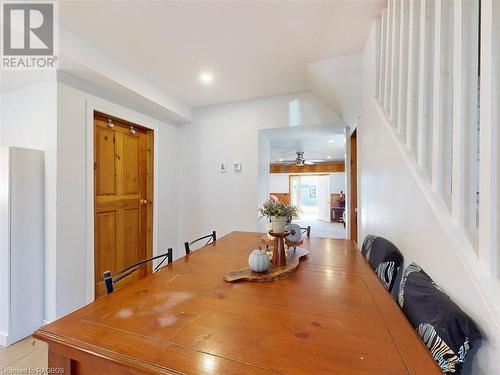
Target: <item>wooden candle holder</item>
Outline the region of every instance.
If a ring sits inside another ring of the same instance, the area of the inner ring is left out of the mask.
[[[291,233],[287,231],[279,233],[276,233],[271,230],[269,234],[276,239],[274,241],[273,256],[272,263],[274,268],[282,267],[286,266],[287,262],[286,263],[285,244],[284,239]]]

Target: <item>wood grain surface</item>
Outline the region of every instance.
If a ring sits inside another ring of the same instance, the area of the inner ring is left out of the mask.
[[[296,250],[289,248],[287,258],[287,264],[282,267],[272,267],[266,272],[259,272],[261,273],[254,272],[248,268],[232,271],[225,273],[223,279],[228,282],[244,281],[268,282],[282,280],[293,275],[293,272],[296,270],[300,263],[300,259],[308,255],[309,251],[305,249],[297,248]]]
[[[398,307],[379,281],[352,241],[317,238],[304,239],[303,247],[311,252],[290,278],[270,283],[226,282],[221,278],[226,271],[245,267],[250,252],[261,244],[262,233],[234,232],[160,270],[36,331],[35,337],[49,343],[49,366],[62,367],[70,374],[180,374],[393,374],[442,374],[425,346]]]

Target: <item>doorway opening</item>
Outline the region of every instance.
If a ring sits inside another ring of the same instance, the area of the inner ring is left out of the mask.
[[[331,222],[330,207],[330,176],[327,174],[308,174],[304,175],[290,175],[290,182],[291,203],[299,209],[300,215],[300,219],[307,220],[320,220],[326,222]]]
[[[296,206],[299,212],[299,218],[292,221],[302,227],[311,226],[311,237],[340,238],[346,238],[345,218],[345,193],[347,184],[345,169],[345,156],[346,148],[344,128],[323,125],[321,126],[307,126],[261,131],[261,139],[265,135],[267,139],[260,140],[260,155],[266,155],[267,172],[262,169],[260,180],[262,196],[259,195],[259,203],[272,196],[282,202]]]

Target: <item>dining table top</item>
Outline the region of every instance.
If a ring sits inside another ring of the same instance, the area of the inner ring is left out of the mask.
[[[201,374],[409,374],[442,374],[429,352],[394,300],[382,285],[354,242],[341,239],[305,238],[302,246],[311,252],[300,263],[296,271],[287,279],[269,282],[225,282],[222,277],[226,272],[247,267],[249,253],[261,245],[262,233],[233,232],[166,266],[159,271],[101,298],[37,331],[34,336],[53,345],[71,348],[117,363],[124,364],[136,373]]]

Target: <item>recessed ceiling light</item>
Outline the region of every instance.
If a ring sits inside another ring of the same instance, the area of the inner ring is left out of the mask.
[[[210,72],[203,72],[198,76],[200,83],[206,86],[209,86],[213,84],[214,80],[214,75]]]
[[[278,159],[279,162],[282,162],[284,160],[282,159]]]
[[[327,159],[331,159],[331,156],[327,156]]]
[[[334,143],[334,140],[332,139],[327,141],[329,142],[327,143]]]

